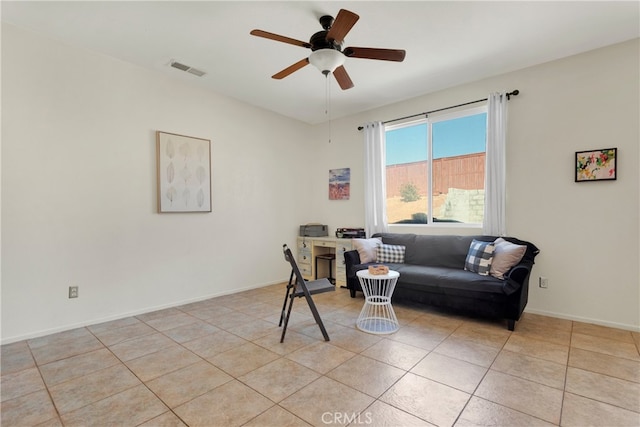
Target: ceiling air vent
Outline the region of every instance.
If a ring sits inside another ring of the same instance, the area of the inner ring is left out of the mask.
[[[180,63],[176,61],[170,61],[170,66],[177,69],[190,73],[199,77],[201,77],[207,73],[205,72],[197,69],[184,64]]]

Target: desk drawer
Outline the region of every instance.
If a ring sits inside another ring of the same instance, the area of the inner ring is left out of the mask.
[[[314,246],[329,247],[334,248],[336,247],[336,243],[334,242],[317,240],[315,241],[314,242]]]
[[[346,244],[342,243],[337,243],[336,246],[336,262],[337,266],[344,266],[345,264],[344,253],[348,251],[352,250],[350,242]]]
[[[311,264],[304,264],[300,263],[299,262],[298,267],[305,280],[312,280]]]
[[[297,246],[298,250],[302,249],[306,249],[310,250],[312,246],[312,241],[308,238],[302,239],[304,238],[298,238],[297,242]]]
[[[305,249],[299,249],[298,251],[297,258],[296,260],[299,265],[305,264],[309,264],[310,266],[311,260],[311,250],[312,249],[309,248]],[[300,269],[302,270],[302,268],[300,265]]]

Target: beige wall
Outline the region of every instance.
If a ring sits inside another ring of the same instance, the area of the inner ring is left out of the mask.
[[[352,167],[351,199],[347,201],[329,201],[320,196],[313,207],[319,218],[334,228],[364,226],[363,187],[363,135],[355,129],[367,121],[391,119],[486,97],[490,92],[519,89],[521,93],[509,102],[509,136],[507,152],[507,233],[535,243],[541,250],[533,270],[527,311],[636,330],[640,329],[639,236],[639,153],[640,130],[639,41],[631,41],[438,92],[334,122],[332,144],[320,148],[326,160],[316,166],[319,171],[337,167]],[[574,183],[574,152],[616,146],[619,154],[619,178],[613,182]],[[481,233],[478,229],[454,227],[421,228],[407,225],[393,227],[392,231],[445,234],[454,233]],[[541,289],[537,285],[539,275],[549,278],[549,289]],[[314,182],[320,195],[322,182]]]
[[[322,222],[334,228],[363,226],[362,134],[355,128],[367,121],[388,119],[484,97],[491,91],[519,89],[522,94],[510,102],[510,138],[508,152],[508,233],[536,243],[542,251],[532,274],[532,286],[541,274],[549,278],[549,289],[531,288],[528,311],[639,330],[639,173],[638,40],[438,92],[326,124],[308,126],[92,52],[68,47],[7,25],[2,25],[2,326],[3,343],[285,280],[289,272],[279,252],[281,243],[293,243],[299,223]],[[154,132],[160,130],[212,139],[213,212],[208,214],[156,214],[155,209],[155,153]],[[573,154],[577,150],[618,146],[620,175],[617,182],[573,183]],[[328,169],[351,167],[351,200],[328,201]],[[403,226],[404,231],[443,233],[475,233],[479,230],[460,228],[419,229]],[[67,298],[68,285],[80,285],[80,299]]]
[[[2,36],[2,342],[39,335],[284,280],[289,272],[280,252],[282,243],[295,244],[296,226],[309,218],[307,204],[291,204],[291,194],[302,194],[309,183],[299,160],[304,157],[309,126],[101,55],[63,45],[3,24]],[[156,214],[155,130],[206,138],[212,140],[213,212],[204,214]],[[79,299],[67,299],[69,285],[79,285]]]

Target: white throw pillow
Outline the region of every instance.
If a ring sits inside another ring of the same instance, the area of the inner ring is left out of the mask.
[[[522,259],[526,251],[527,247],[524,245],[517,245],[507,241],[501,237],[496,239],[494,243],[495,249],[490,269],[490,274],[495,277],[500,279],[504,279],[504,274],[508,271]]]
[[[377,255],[377,247],[383,244],[381,238],[376,238],[364,239],[354,238],[352,241],[353,248],[357,250],[362,264],[366,263],[375,262]]]

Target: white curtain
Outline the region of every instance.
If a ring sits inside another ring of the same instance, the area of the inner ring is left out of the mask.
[[[506,93],[491,93],[488,98],[487,131],[485,194],[483,233],[487,235],[494,235],[501,236],[506,235],[506,156],[505,152],[506,144],[507,118],[507,98]]]
[[[365,214],[365,231],[368,238],[375,233],[388,232],[386,205],[386,180],[385,147],[385,128],[383,122],[375,122],[373,123],[368,123],[364,126],[365,178],[364,186]]]

